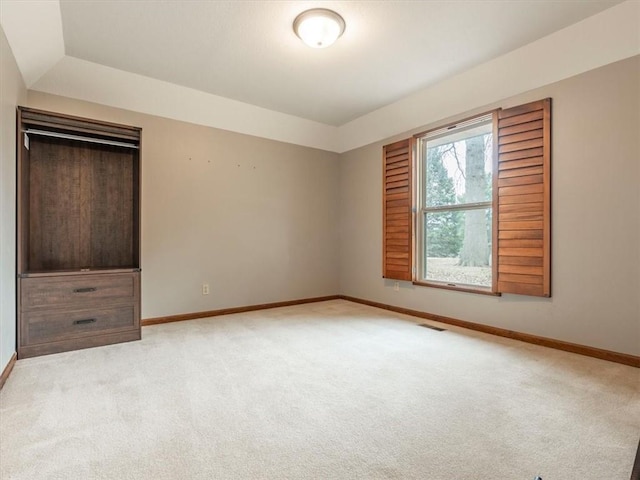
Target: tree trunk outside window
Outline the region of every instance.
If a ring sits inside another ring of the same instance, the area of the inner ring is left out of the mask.
[[[490,250],[487,240],[487,217],[484,209],[477,209],[465,211],[464,237],[462,248],[460,252],[460,266],[488,266]],[[476,137],[466,139],[465,143],[466,147],[465,190],[465,202],[472,203],[485,201],[487,180],[485,170],[485,137],[481,135]]]

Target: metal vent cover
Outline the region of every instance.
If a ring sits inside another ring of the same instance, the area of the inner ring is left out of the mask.
[[[418,326],[423,327],[437,331],[441,332],[442,331],[446,331],[446,329],[438,327],[428,324],[418,324]]]

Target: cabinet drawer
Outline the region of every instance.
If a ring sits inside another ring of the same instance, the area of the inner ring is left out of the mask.
[[[27,344],[36,344],[57,341],[130,329],[137,328],[135,307],[133,305],[112,308],[70,311],[63,311],[31,312],[23,314],[23,324],[26,328],[27,338]]]
[[[61,306],[75,307],[105,301],[112,303],[116,302],[129,303],[135,301],[137,290],[136,282],[138,274],[126,274],[93,275],[52,277],[37,277],[21,279],[21,307],[23,311],[41,307],[55,308]]]

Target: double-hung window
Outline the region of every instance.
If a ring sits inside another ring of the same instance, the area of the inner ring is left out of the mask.
[[[383,147],[383,278],[410,281],[414,284],[492,294],[509,293],[550,297],[551,250],[551,98],[496,111],[451,124],[442,126]]]
[[[467,121],[433,130],[416,138],[418,183],[417,194],[417,281],[450,286],[470,286],[484,288],[492,288],[492,267],[493,159],[493,114],[487,114]]]

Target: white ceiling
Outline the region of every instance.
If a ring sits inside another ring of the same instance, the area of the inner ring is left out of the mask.
[[[87,104],[57,103],[56,98],[65,97],[340,153],[502,101],[511,97],[632,56],[640,55],[640,0],[549,0],[353,1],[331,2],[308,1],[100,0],[0,0],[0,23],[29,93],[28,104],[42,91],[55,97],[43,97],[49,109],[63,108],[66,113],[85,116]],[[323,50],[309,49],[294,34],[290,26],[298,12],[317,6],[333,8],[346,18],[347,30],[334,46]],[[124,121],[117,110],[103,112],[106,121]]]
[[[326,124],[339,126],[453,75],[531,42],[615,5],[620,0],[416,1],[187,1],[128,0],[108,1],[60,0],[60,7],[66,55]],[[303,10],[318,6],[334,9],[344,17],[347,26],[344,34],[333,47],[318,50],[307,47],[292,33],[292,20]]]

